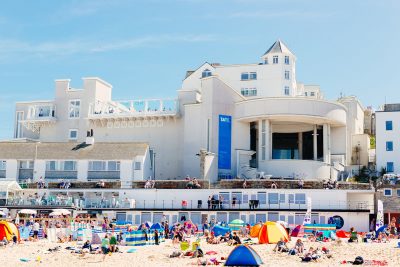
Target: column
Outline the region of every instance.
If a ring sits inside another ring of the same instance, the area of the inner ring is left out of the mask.
[[[272,157],[272,138],[271,127],[271,123],[269,119],[265,120],[265,159],[266,161],[271,159]]]
[[[256,154],[258,163],[258,168],[260,168],[260,162],[265,160],[265,156],[264,158],[262,157],[263,151],[265,148],[265,142],[263,142],[263,128],[265,128],[265,120],[260,120],[262,119],[258,120],[258,130],[257,128],[258,141]]]
[[[298,143],[299,159],[302,160],[303,158],[303,134],[304,133],[300,132],[298,134]]]
[[[317,125],[314,125],[313,134],[313,159],[316,160],[317,160],[318,155],[317,150]]]
[[[81,182],[83,182],[87,181],[88,177],[89,160],[79,160],[77,163],[77,180]]]
[[[330,164],[331,160],[330,159],[331,152],[330,145],[330,125],[328,124],[323,124],[323,158],[324,162]]]

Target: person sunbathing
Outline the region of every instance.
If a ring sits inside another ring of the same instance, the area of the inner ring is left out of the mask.
[[[283,238],[280,238],[280,242],[279,240],[278,242],[273,250],[274,252],[278,251],[276,252],[288,252],[289,250],[289,249],[286,244],[286,243]]]
[[[241,241],[239,237],[235,231],[233,234],[232,240],[231,238],[228,242],[228,245],[237,245],[241,244]]]

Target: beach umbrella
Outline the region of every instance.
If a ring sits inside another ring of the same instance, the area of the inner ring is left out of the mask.
[[[54,211],[50,213],[49,216],[62,216],[63,214],[62,213],[57,211]]]
[[[19,211],[19,214],[24,214],[35,215],[38,213],[34,210],[28,209],[23,209]]]
[[[65,209],[53,209],[53,212],[60,213],[60,215],[70,215],[71,213],[69,210]]]
[[[245,225],[244,221],[243,221],[239,219],[234,219],[236,220],[231,221],[228,225],[231,230],[235,231],[239,231],[241,228],[242,227]]]

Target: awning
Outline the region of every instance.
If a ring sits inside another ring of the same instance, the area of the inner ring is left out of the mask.
[[[22,190],[22,189],[19,184],[15,181],[0,181],[0,198],[5,199],[7,198],[10,192],[14,192]]]

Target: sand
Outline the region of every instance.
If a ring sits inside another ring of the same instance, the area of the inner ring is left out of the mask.
[[[17,246],[10,246],[6,248],[0,248],[0,260],[1,266],[79,266],[144,266],[148,267],[153,266],[189,266],[196,261],[188,257],[171,259],[167,256],[175,250],[178,250],[178,245],[174,246],[170,239],[158,246],[134,247],[138,250],[133,253],[126,253],[126,251],[133,247],[121,247],[122,253],[116,253],[106,257],[105,261],[102,263],[102,255],[94,255],[88,254],[82,257],[65,249],[65,247],[77,245],[76,243],[60,244],[50,243],[46,240],[42,240],[37,242],[26,242]],[[348,266],[351,264],[339,264],[343,260],[353,260],[357,256],[361,256],[366,260],[386,260],[389,266],[400,266],[400,248],[396,248],[398,240],[393,240],[389,243],[351,243],[343,242],[339,244],[333,242],[329,243],[312,243],[306,242],[305,247],[307,250],[310,246],[319,247],[325,246],[333,252],[333,258],[329,259],[325,258],[319,260],[319,262],[303,263],[302,264],[298,256],[290,256],[285,253],[274,253],[272,250],[275,245],[254,245],[252,246],[260,255],[264,262],[264,266]],[[202,241],[201,246],[205,252],[212,250],[219,253],[215,256],[205,256],[209,258],[225,256],[226,258],[233,248],[225,244],[213,245],[209,245]],[[62,246],[61,251],[50,253],[46,251],[57,246]],[[26,258],[31,260],[28,262],[21,262],[19,258]],[[292,247],[295,241],[291,241],[289,247]],[[40,262],[35,261],[39,255]]]

